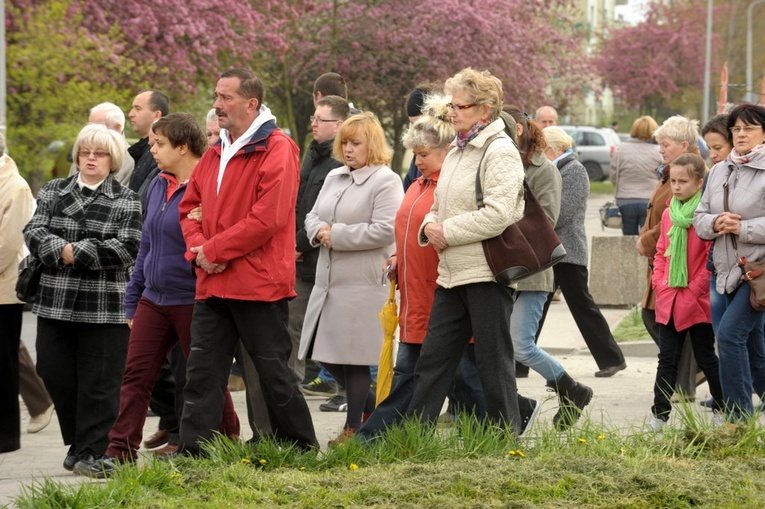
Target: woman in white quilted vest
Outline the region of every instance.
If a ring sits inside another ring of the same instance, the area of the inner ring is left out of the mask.
[[[522,195],[524,171],[520,155],[513,142],[504,132],[504,123],[499,117],[503,103],[502,82],[487,71],[479,72],[467,67],[445,82],[445,92],[451,96],[451,115],[457,135],[443,164],[433,206],[425,218],[419,232],[421,246],[431,244],[439,254],[437,287],[427,333],[415,371],[415,388],[408,412],[431,424],[437,419],[461,357],[471,337],[475,337],[475,357],[485,397],[487,419],[495,424],[505,425],[515,432],[521,431],[509,320],[513,302],[513,289],[497,284],[486,261],[481,241],[499,235],[507,226],[522,218],[524,206]],[[480,164],[485,208],[478,209],[475,196],[475,179]]]

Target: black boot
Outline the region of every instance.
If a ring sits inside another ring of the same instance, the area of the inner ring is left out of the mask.
[[[592,399],[593,393],[592,389],[584,385],[573,380],[568,374],[564,372],[560,379],[556,381],[553,389],[557,392],[559,399],[559,410],[553,418],[553,423],[558,431],[563,431],[567,429],[577,421],[583,410],[589,403]]]

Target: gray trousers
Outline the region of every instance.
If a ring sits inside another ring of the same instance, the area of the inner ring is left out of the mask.
[[[414,373],[414,390],[407,414],[419,416],[425,422],[436,422],[454,378],[454,373],[472,336],[475,340],[475,361],[485,397],[487,419],[493,423],[510,426],[515,433],[520,431],[520,422],[512,343],[510,337],[509,325],[513,304],[513,290],[492,282],[468,284],[449,289],[437,287],[427,333]]]
[[[21,342],[19,348],[19,391],[31,417],[35,417],[46,411],[53,403],[48,393],[42,380],[37,374],[35,364],[23,342]]]

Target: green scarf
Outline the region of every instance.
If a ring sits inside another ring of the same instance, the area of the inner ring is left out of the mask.
[[[670,218],[673,225],[667,233],[669,242],[664,256],[670,258],[668,274],[668,286],[678,288],[688,287],[687,249],[688,229],[692,224],[693,217],[701,197],[701,188],[696,193],[684,203],[674,197],[671,200],[669,210]]]

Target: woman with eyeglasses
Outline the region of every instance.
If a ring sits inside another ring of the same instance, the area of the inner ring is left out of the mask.
[[[753,388],[761,400],[765,397],[765,337],[763,333],[764,314],[751,307],[749,284],[743,284],[739,258],[744,257],[750,261],[765,260],[765,132],[765,107],[748,103],[737,106],[729,113],[727,121],[728,139],[733,148],[725,160],[715,165],[708,177],[707,185],[695,214],[693,223],[699,237],[714,241],[713,258],[716,277],[716,290],[723,295],[725,307],[721,315],[712,317],[715,327],[725,414],[730,422],[742,422],[752,415],[754,410],[751,394]]]
[[[524,208],[523,191],[524,170],[520,155],[513,142],[504,131],[505,125],[500,117],[503,101],[502,82],[487,71],[479,72],[467,67],[445,82],[445,92],[451,96],[450,111],[456,137],[443,163],[433,205],[418,231],[419,245],[433,247],[439,255],[438,279],[428,328],[416,366],[414,391],[407,413],[432,424],[437,420],[463,353],[471,338],[475,339],[475,356],[485,400],[487,421],[519,433],[521,428],[509,325],[514,291],[497,283],[486,261],[481,241],[498,235],[509,225],[522,217]],[[480,170],[485,207],[478,209],[475,197],[476,174]]]
[[[120,384],[125,362],[129,334],[123,303],[126,286],[139,249],[141,234],[141,207],[138,195],[119,183],[114,176],[121,166],[126,153],[125,139],[122,135],[101,125],[88,124],[77,135],[72,154],[78,170],[71,178],[51,180],[39,192],[36,212],[23,231],[29,251],[44,264],[33,312],[37,315],[37,369],[55,405],[64,443],[70,446],[63,465],[65,469],[72,471],[78,461],[101,457],[108,443],[108,433],[118,413]]]

